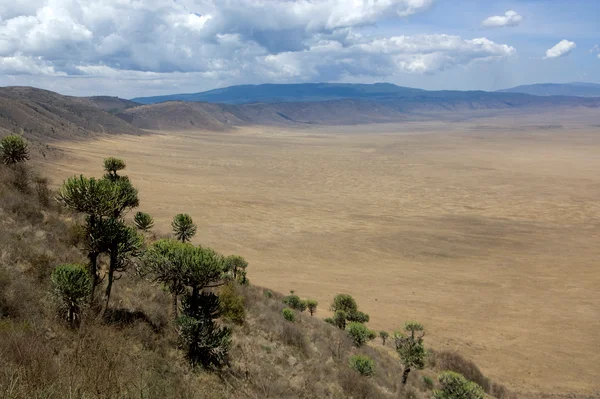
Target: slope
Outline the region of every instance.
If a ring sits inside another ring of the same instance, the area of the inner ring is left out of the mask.
[[[82,98],[64,96],[50,91],[27,87],[5,87],[0,89],[0,127],[4,133],[18,129],[22,129],[26,137],[33,140],[46,141],[56,139],[75,139],[89,137],[99,133],[120,134],[141,134],[140,130],[117,117],[106,112],[93,100]]]

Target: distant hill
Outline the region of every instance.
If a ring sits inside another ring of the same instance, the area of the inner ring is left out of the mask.
[[[117,113],[122,111],[126,109],[141,105],[142,104],[128,100],[117,97],[105,96],[93,96],[91,97],[84,97],[87,99],[94,105],[110,113]]]
[[[98,101],[93,99],[64,96],[50,91],[27,87],[0,87],[0,133],[5,133],[22,128],[26,137],[44,141],[55,139],[73,139],[89,137],[97,133],[124,134],[138,134],[142,133],[139,129],[126,122],[122,119],[103,110]]]
[[[545,83],[543,84],[523,85],[512,88],[500,90],[497,92],[510,93],[521,93],[539,96],[567,96],[590,97],[600,97],[600,84],[577,82],[572,83],[562,84]]]
[[[322,101],[340,99],[372,99],[393,96],[415,96],[426,91],[419,89],[401,87],[387,83],[365,84],[308,83],[306,84],[270,84],[233,86],[197,93],[134,98],[132,101],[145,104],[149,104],[168,101],[186,101],[209,102],[232,104],[240,104],[256,102],[270,103],[281,102],[303,102]]]

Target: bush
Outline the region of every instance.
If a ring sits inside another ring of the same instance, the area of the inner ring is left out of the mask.
[[[364,376],[370,376],[374,375],[375,371],[375,367],[374,362],[370,357],[362,355],[355,355],[350,357],[349,364],[350,368],[358,372]]]
[[[297,295],[292,294],[283,298],[283,303],[287,305],[289,307],[293,309],[298,310],[302,312],[306,310],[307,306],[306,302],[300,299]]]
[[[268,290],[266,290],[264,291],[264,295],[267,299],[271,299],[273,296],[273,295],[272,291]]]
[[[235,323],[242,325],[245,320],[245,310],[244,297],[243,297],[237,293],[236,288],[232,283],[230,283],[221,288],[219,295],[219,300],[221,308],[221,315]]]
[[[348,314],[356,312],[358,309],[356,302],[353,297],[347,294],[337,294],[334,299],[330,309],[334,312],[341,310]]]
[[[91,282],[87,271],[84,265],[70,264],[64,264],[56,267],[51,276],[52,287],[55,296],[59,301],[61,305],[61,310],[66,313],[66,317],[70,325],[74,327],[79,323],[81,306],[86,298],[90,293]]]
[[[318,303],[316,300],[307,299],[305,302],[311,316],[315,313],[317,309]]]
[[[295,320],[295,314],[293,310],[289,308],[285,308],[282,310],[282,314],[284,318],[284,319],[290,322],[294,322]]]
[[[353,311],[355,312],[348,313],[347,318],[348,321],[352,322],[365,323],[369,322],[370,318],[369,315],[360,311]]]
[[[468,380],[460,374],[450,371],[446,371],[439,375],[438,379],[443,389],[433,391],[433,399],[484,399],[485,395],[484,390],[477,384]]]
[[[23,162],[29,159],[29,152],[27,143],[24,138],[18,135],[14,134],[5,137],[0,140],[0,160],[6,165],[12,165],[18,163]]]
[[[375,333],[367,328],[364,324],[356,322],[350,322],[348,329],[348,334],[351,339],[356,347],[362,347],[366,342],[375,337]]]

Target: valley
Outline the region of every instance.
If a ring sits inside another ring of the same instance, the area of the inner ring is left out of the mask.
[[[600,130],[596,114],[574,112],[568,115],[515,115],[449,122],[432,121],[352,126],[315,126],[307,128],[247,126],[218,133],[204,130],[154,131],[139,135],[99,135],[93,140],[64,140],[53,143],[63,154],[43,163],[56,186],[75,172],[101,176],[101,159],[111,155],[127,161],[127,173],[140,190],[140,209],[153,215],[159,232],[167,232],[172,216],[187,211],[199,225],[195,242],[208,245],[224,253],[241,253],[250,263],[250,282],[284,292],[291,290],[320,302],[318,317],[326,317],[326,306],[337,292],[351,293],[371,318],[371,328],[393,330],[409,319],[425,323],[427,344],[439,349],[455,349],[474,360],[488,376],[518,391],[521,397],[537,397],[541,393],[592,395],[598,393],[600,308],[598,260],[600,256]]]

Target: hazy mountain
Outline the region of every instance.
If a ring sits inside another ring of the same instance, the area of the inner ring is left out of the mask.
[[[539,96],[567,96],[590,97],[600,97],[600,84],[579,82],[572,82],[574,83],[560,84],[546,83],[542,84],[524,85],[512,88],[500,90],[497,92],[512,93],[521,93]]]
[[[197,93],[134,98],[132,101],[147,104],[169,101],[194,101],[237,104],[256,102],[299,102],[320,101],[340,99],[370,99],[393,96],[413,96],[425,92],[424,90],[402,87],[387,83],[365,84],[342,84],[320,83],[309,83],[305,84],[271,84],[234,86]]]
[[[117,97],[105,96],[93,96],[91,97],[86,97],[92,104],[110,113],[115,113],[120,112],[128,108],[138,106],[143,104],[138,103],[128,100]]]

